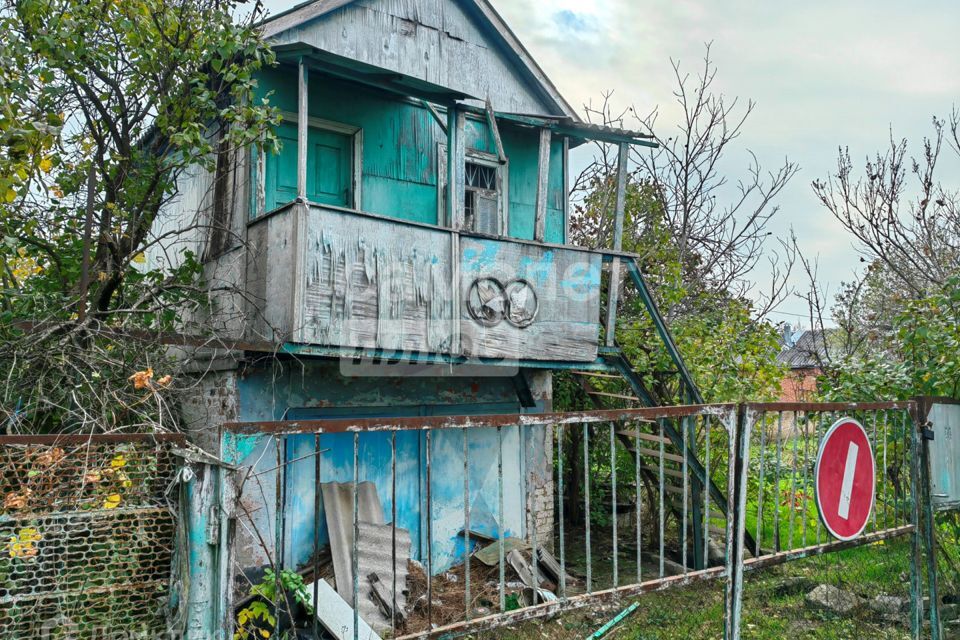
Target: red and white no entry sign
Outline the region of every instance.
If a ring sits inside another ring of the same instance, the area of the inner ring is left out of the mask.
[[[858,422],[850,418],[841,418],[829,429],[821,442],[816,464],[815,477],[815,489],[817,504],[821,519],[829,532],[839,540],[848,540],[858,537],[865,529],[874,505],[876,482],[875,460],[871,444],[864,427]]]

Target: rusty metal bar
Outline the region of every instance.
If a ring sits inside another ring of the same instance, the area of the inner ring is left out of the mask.
[[[710,532],[709,530],[711,517],[710,512],[710,490],[704,491],[703,533],[704,555],[705,563],[709,564],[709,550]],[[710,472],[711,458],[711,428],[712,418],[706,415],[704,419],[705,439],[705,477],[708,484],[712,481]]]
[[[779,510],[781,493],[780,487],[782,460],[782,439],[783,411],[777,411],[777,461],[775,471],[774,509],[777,516],[774,520],[774,551],[777,553],[781,551],[781,536]]]
[[[767,568],[806,558],[818,556],[893,539],[912,533],[915,528],[912,524],[863,535],[857,539],[810,546],[766,555],[758,558],[751,558],[744,561],[745,570],[755,570]]]
[[[398,607],[397,602],[397,481],[397,432],[392,432],[391,437],[391,554],[392,576],[391,599],[391,625],[392,637],[396,637],[396,624]]]
[[[280,471],[283,458],[283,450],[280,436],[274,436],[274,443],[278,470],[276,475],[275,498],[275,534],[274,567],[275,581],[274,604],[275,612],[279,613],[281,595],[283,592],[281,586],[283,539],[283,506],[284,502],[283,489],[285,474]],[[281,615],[277,615],[274,627],[274,637],[279,637]]]
[[[878,436],[877,421],[877,412],[873,412],[872,415],[873,439],[873,444],[875,451],[879,444],[877,437]],[[875,504],[872,515],[873,525],[874,532],[877,530],[877,509]],[[882,472],[879,478],[881,483],[884,482],[884,477]],[[875,461],[874,467],[876,467],[876,456]],[[875,490],[880,488],[876,487]]]
[[[807,535],[808,521],[807,512],[810,492],[809,491],[809,412],[804,411],[803,429],[803,463],[802,467],[803,473],[803,505],[802,528],[802,546],[807,546]]]
[[[763,508],[765,493],[765,462],[766,432],[767,428],[766,419],[767,413],[763,410],[760,415],[760,454],[759,477],[757,516],[754,557],[760,557],[761,553],[762,525]],[[777,513],[775,509],[774,514]]]
[[[313,566],[313,581],[319,580],[319,569],[320,523],[319,518],[321,503],[321,449],[320,434],[314,434],[314,448],[316,453],[314,463],[314,507]],[[313,631],[315,636],[319,638],[319,619],[316,615],[318,608],[319,589],[314,588],[312,598],[313,616]]]
[[[469,450],[468,431],[465,427],[462,431],[464,463],[464,478],[463,482],[464,502],[464,542],[465,600],[465,619],[469,621],[471,617],[471,605],[470,542],[470,494],[469,471]]]
[[[361,431],[391,431],[430,430],[511,426],[527,426],[537,424],[563,425],[580,424],[589,424],[638,420],[650,422],[658,420],[710,414],[735,407],[731,404],[713,404],[664,407],[648,407],[631,409],[599,410],[579,412],[561,412],[537,414],[469,415],[384,418],[341,418],[326,420],[259,421],[249,422],[230,422],[223,425],[223,431],[240,434],[262,434],[335,433]]]
[[[613,574],[612,579],[614,588],[619,587],[618,562],[618,537],[617,504],[616,441],[616,427],[615,423],[610,423],[609,434],[610,454],[611,476],[611,487],[612,531],[613,537],[612,544],[613,566]]]
[[[352,567],[353,580],[352,591],[353,622],[354,626],[353,632],[354,640],[359,640],[359,552],[359,492],[358,488],[359,480],[359,433],[354,433],[353,440],[353,521],[353,544]]]
[[[503,427],[497,426],[498,450],[498,567],[498,581],[499,601],[501,613],[506,612],[505,585],[505,566],[504,529],[503,525],[504,517],[503,463],[503,448],[502,431]]]
[[[0,435],[0,446],[43,445],[80,445],[90,443],[114,443],[119,444],[132,442],[185,444],[187,440],[185,434],[161,433],[157,434],[143,433],[134,433],[132,434],[89,434],[85,435],[75,434],[33,435]]]
[[[665,510],[664,495],[665,491],[664,484],[664,451],[665,441],[663,424],[662,421],[658,423],[659,427],[659,452],[658,456],[659,468],[658,480],[659,484],[659,513],[658,517],[659,531],[659,576],[662,580],[665,575]]]
[[[637,583],[642,583],[642,507],[643,503],[641,489],[641,457],[639,453],[641,445],[640,430],[640,425],[636,424],[634,433],[635,493],[636,547],[636,579]]]
[[[591,519],[590,496],[590,483],[591,479],[590,468],[589,445],[589,424],[583,423],[584,485],[585,517],[585,539],[586,561],[586,591],[588,594],[592,592],[592,568],[591,545]]]
[[[683,418],[682,431],[683,442],[682,479],[682,498],[683,502],[682,509],[681,536],[681,555],[684,574],[689,573],[688,568],[687,533],[688,521],[688,505],[689,499],[688,476],[688,461],[690,454],[688,445],[689,423],[688,425],[689,418]]]
[[[426,538],[427,596],[427,612],[428,626],[432,626],[433,610],[433,560],[432,517],[432,461],[431,430],[427,429],[425,435],[426,487],[426,521],[427,525]]]
[[[566,574],[565,537],[564,496],[565,496],[563,478],[564,474],[563,461],[564,425],[558,425],[555,437],[557,444],[558,498],[559,534],[559,559],[561,571],[559,589],[561,590],[559,595],[561,599],[566,599],[567,595]]]
[[[789,536],[788,541],[788,549],[792,550],[794,547],[794,526],[796,511],[797,462],[798,452],[797,424],[799,417],[799,412],[793,411],[793,453],[791,478],[790,515],[788,525]]]
[[[524,460],[524,464],[520,467],[528,470],[529,483],[526,502],[531,544],[531,567],[533,579],[533,590],[532,602],[535,606],[539,601],[539,588],[538,553],[537,549],[539,532],[537,527],[536,510],[536,469],[530,465],[530,454],[529,450],[533,445],[537,437],[536,427],[529,427],[527,437],[521,440],[521,449]]]
[[[758,411],[783,411],[787,412],[820,411],[840,412],[849,411],[907,410],[917,406],[915,401],[895,401],[893,402],[779,402],[762,403],[758,402],[750,403],[744,403],[742,406],[749,410]]]

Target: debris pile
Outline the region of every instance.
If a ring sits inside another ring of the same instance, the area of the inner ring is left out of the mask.
[[[556,599],[562,571],[559,563],[546,549],[538,548],[535,555],[526,541],[510,537],[499,540],[478,531],[469,531],[470,542],[480,544],[469,560],[470,589],[468,602],[466,563],[455,566],[429,580],[422,564],[411,558],[411,536],[408,530],[384,522],[384,512],[373,482],[358,484],[355,497],[352,483],[323,483],[321,487],[329,543],[304,565],[301,570],[311,601],[317,596],[316,619],[333,638],[354,638],[354,611],[359,614],[359,637],[365,640],[376,640],[395,629],[402,634],[423,632],[466,620],[485,617],[501,610],[501,604],[508,610]],[[500,558],[503,562],[504,576],[501,603]],[[564,579],[569,586],[578,581],[567,574]]]

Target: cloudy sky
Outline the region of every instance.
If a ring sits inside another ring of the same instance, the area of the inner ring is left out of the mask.
[[[672,102],[673,79],[670,58],[694,73],[701,63],[705,42],[712,42],[712,57],[719,70],[715,87],[726,95],[756,100],[757,108],[724,168],[734,180],[748,163],[747,148],[755,152],[763,165],[774,167],[788,157],[802,168],[779,200],[782,210],[774,232],[786,235],[793,226],[806,253],[819,256],[821,281],[834,287],[852,275],[859,262],[849,240],[815,200],[809,184],[834,168],[838,146],[848,146],[855,161],[882,148],[892,125],[895,136],[918,142],[929,131],[931,115],[945,116],[960,99],[960,4],[955,0],[810,0],[800,3],[747,0],[491,0],[567,99],[577,107],[613,89],[615,104],[645,113],[660,105],[660,126],[670,128],[678,114]],[[804,321],[787,313],[804,314],[805,306],[798,300],[785,303],[776,319]],[[270,0],[267,4],[273,12],[293,5],[289,0]],[[950,163],[955,175],[960,163]]]

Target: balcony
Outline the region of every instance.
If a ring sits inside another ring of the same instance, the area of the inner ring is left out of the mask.
[[[353,351],[362,350],[393,354],[434,354],[492,361],[593,362],[598,357],[602,254],[581,248],[492,237],[310,203],[296,202],[251,222],[248,229],[247,290],[256,311],[250,314],[248,338]]]

